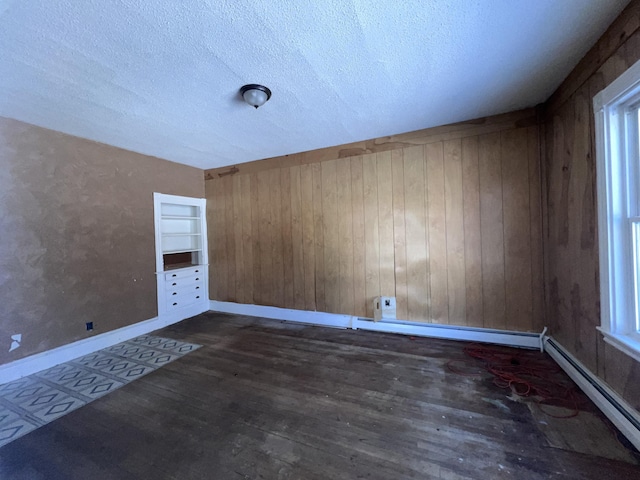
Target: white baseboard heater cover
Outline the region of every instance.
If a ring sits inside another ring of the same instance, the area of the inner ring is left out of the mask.
[[[347,328],[437,338],[497,344],[517,347],[538,349],[542,350],[542,341],[546,332],[546,328],[540,333],[532,333],[480,328],[386,319],[380,321],[341,314],[288,309],[277,307],[243,304],[231,302],[211,301],[211,310],[218,312],[252,316],[282,320],[308,324],[342,328]]]
[[[551,337],[546,336],[544,340],[545,351],[553,358],[583,391],[639,451],[640,449],[640,414],[629,404],[610,388],[572,355],[560,344]]]
[[[478,328],[396,320],[390,320],[374,321],[368,318],[352,317],[351,328],[373,331],[439,338],[445,339],[487,343],[542,350],[542,339],[547,328],[541,334],[482,328]]]

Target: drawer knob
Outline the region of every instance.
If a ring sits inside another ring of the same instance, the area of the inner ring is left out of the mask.
[[[172,277],[176,277],[177,275],[176,274],[172,274]]]
[[[197,299],[201,298],[199,297],[201,296],[196,296]]]
[[[199,273],[199,270],[195,270],[195,273]]]
[[[201,287],[197,286],[196,285],[196,289],[199,289]]]
[[[177,292],[173,292],[172,295],[177,295]]]
[[[171,284],[173,285],[171,286],[175,286],[178,284],[175,282]]]
[[[197,277],[196,280],[197,281],[200,279]]]
[[[176,306],[177,304],[177,302],[175,302],[174,301],[173,306]]]

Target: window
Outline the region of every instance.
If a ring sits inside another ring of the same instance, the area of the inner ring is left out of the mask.
[[[638,62],[602,91],[595,96],[594,105],[596,136],[596,149],[600,270],[601,296],[601,326],[599,330],[603,333],[605,341],[640,361],[640,62]]]

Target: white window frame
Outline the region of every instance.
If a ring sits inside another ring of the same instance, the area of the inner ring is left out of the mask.
[[[639,130],[640,126],[640,60],[593,98],[595,121],[599,243],[601,310],[601,325],[598,329],[602,332],[605,341],[640,362],[640,270],[639,266],[640,226],[640,148]]]

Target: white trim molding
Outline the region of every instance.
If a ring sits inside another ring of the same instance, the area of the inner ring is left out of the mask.
[[[636,448],[640,450],[640,414],[629,404],[573,356],[560,344],[550,336],[544,338],[545,350],[594,403],[625,436]]]
[[[640,60],[627,70],[593,98],[595,129],[597,184],[598,229],[601,305],[601,325],[599,329],[607,343],[636,359],[640,358],[640,197],[637,186],[640,181],[640,118]]]
[[[623,335],[614,334],[600,327],[596,327],[603,335],[604,341],[626,354],[640,363],[640,343],[634,337]]]
[[[426,337],[488,343],[527,348],[542,349],[542,341],[546,328],[541,334],[510,331],[416,322],[392,320],[379,321],[347,315],[264,306],[217,301],[213,300],[211,304],[211,310],[217,312],[251,316],[309,324],[341,328],[347,328]]]
[[[100,334],[17,360],[0,366],[0,384],[10,382],[57,365],[131,339],[179,322],[186,318],[197,315],[206,311],[200,304],[182,311],[168,314],[143,321],[114,330]]]

